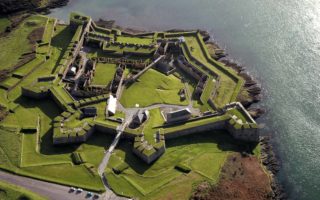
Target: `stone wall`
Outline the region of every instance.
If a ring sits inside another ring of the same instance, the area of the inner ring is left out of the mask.
[[[165,146],[162,146],[162,147],[158,149],[155,153],[149,156],[146,155],[138,150],[139,149],[134,148],[132,149],[135,154],[145,162],[148,164],[152,163],[153,162],[161,156],[165,151]]]
[[[88,138],[92,135],[95,130],[95,127],[93,126],[88,130],[86,134],[79,136],[71,136],[67,135],[63,137],[54,137],[53,139],[53,143],[54,145],[63,144],[77,143],[81,143],[87,141]]]
[[[226,128],[231,135],[232,135],[234,139],[245,141],[254,142],[259,142],[259,133],[258,128],[245,128],[237,129],[233,127],[235,126],[230,125],[227,121],[226,123]]]
[[[191,128],[190,128],[183,130],[170,133],[166,133],[165,135],[165,139],[171,139],[180,137],[196,133],[201,132],[213,130],[220,130],[225,129],[225,126],[226,120],[222,120],[217,122],[204,125]]]
[[[49,90],[37,91],[33,91],[32,89],[28,89],[28,88],[23,87],[21,88],[22,92],[22,95],[30,98],[37,99],[43,99],[48,97],[50,93],[49,94]]]

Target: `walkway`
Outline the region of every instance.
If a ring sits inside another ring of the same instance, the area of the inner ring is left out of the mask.
[[[136,81],[139,77],[152,67],[158,62],[165,57],[163,56],[165,55],[162,55],[159,57],[150,64],[137,74],[132,77],[131,79],[132,81]]]
[[[120,139],[122,134],[126,127],[128,125],[132,118],[132,115],[131,117],[127,117],[123,124],[122,123],[119,127],[118,125],[117,132],[118,132],[114,140],[107,151],[106,150],[105,155],[102,161],[99,166],[98,171],[99,175],[100,175],[106,190],[105,197],[105,199],[110,200],[124,200],[128,198],[121,197],[116,195],[110,188],[107,181],[105,175],[104,177],[104,172],[112,153],[117,145]]]

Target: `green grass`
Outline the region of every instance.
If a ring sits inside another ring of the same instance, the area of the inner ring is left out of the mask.
[[[7,79],[1,83],[1,84],[7,88],[10,88],[16,84],[20,81],[20,79],[15,77],[11,77]]]
[[[103,85],[105,86],[109,84],[112,80],[116,71],[116,64],[112,64],[106,63],[107,64],[102,63],[98,63],[96,67],[96,68],[95,74],[93,80],[91,84],[94,85]]]
[[[53,86],[51,90],[56,97],[60,101],[64,103],[69,103],[73,102],[73,100],[68,92],[61,86]]]
[[[155,51],[155,48],[147,48],[139,47],[129,46],[121,47],[117,45],[108,45],[103,47],[103,50],[112,51],[110,52],[114,51],[117,54],[121,55],[125,52],[132,53],[138,53],[147,55],[150,54]]]
[[[166,145],[168,150],[152,165],[147,165],[140,159],[131,152],[132,144],[127,141],[120,141],[120,143],[111,157],[106,171],[108,182],[114,191],[119,194],[132,197],[136,197],[140,199],[162,199],[164,195],[169,194],[175,196],[174,194],[187,195],[191,193],[192,186],[196,181],[207,180],[216,183],[222,166],[229,152],[238,151],[237,143],[225,132],[208,132],[179,138],[179,140],[168,140]],[[130,166],[119,175],[114,174],[111,169],[122,162],[126,162]],[[180,163],[184,163],[193,170],[188,175],[174,168]],[[172,183],[179,182],[182,178],[185,182],[178,185]],[[184,200],[190,196],[184,196]]]
[[[154,135],[158,129],[157,127],[162,125],[164,124],[164,120],[160,112],[160,108],[156,109],[149,110],[150,114],[150,116],[148,120],[146,122],[144,126],[143,131],[145,135],[145,140],[147,140],[149,144],[155,144]]]
[[[18,27],[18,28],[11,32],[8,36],[0,38],[0,50],[1,52],[0,57],[0,61],[1,65],[0,70],[5,69],[6,69],[13,66],[17,63],[19,59],[22,54],[30,51],[31,50],[31,46],[27,37],[35,29],[45,25],[46,21],[46,17],[44,17],[37,15],[33,15],[22,22]],[[32,22],[35,24],[33,25],[29,25],[31,24],[27,22]]]
[[[9,169],[14,170],[14,166],[18,166],[20,163],[21,143],[21,136],[18,131],[19,130],[4,128],[6,127],[1,127],[0,132],[0,138],[1,136],[0,145],[0,159],[1,157],[0,167],[9,170]]]
[[[142,75],[137,82],[133,83],[130,87],[124,90],[120,101],[124,107],[135,107],[135,104],[139,104],[140,107],[145,107],[154,104],[161,103],[168,104],[185,105],[189,104],[187,100],[181,102],[178,93],[180,89],[184,88],[184,84],[176,77],[172,75],[167,76],[153,69],[150,69]]]
[[[39,114],[41,118],[41,122],[39,136],[35,133],[21,133],[15,129],[11,131],[1,128],[0,133],[1,138],[0,143],[0,157],[3,162],[0,163],[0,167],[24,175],[33,177],[44,180],[96,190],[103,190],[103,186],[98,175],[94,174],[82,165],[73,167],[70,155],[73,151],[81,152],[86,158],[86,162],[93,164],[96,169],[103,156],[105,148],[111,143],[112,138],[104,133],[100,134],[97,133],[84,144],[80,145],[71,145],[62,147],[52,145],[52,131],[51,120],[58,115],[61,111],[53,101],[36,101],[29,99],[23,98],[16,102],[21,105],[16,111],[16,113],[10,113],[8,117],[0,124],[5,127],[12,126],[30,126],[35,125]],[[40,144],[37,144],[37,137],[39,137]],[[68,174],[62,177],[61,174]]]
[[[229,116],[227,115],[221,115],[223,116],[218,116],[207,118],[197,120],[184,123],[179,124],[164,128],[164,134],[168,134],[174,132],[183,130],[200,126],[208,124],[217,122],[222,121],[229,119]]]
[[[23,76],[27,74],[29,72],[36,66],[40,64],[42,61],[43,63],[43,59],[39,58],[37,58],[24,65],[18,69],[13,72],[19,74]]]
[[[238,118],[242,120],[243,123],[247,122],[251,123],[251,119],[248,117],[241,111],[235,108],[228,111],[229,114],[237,116]]]
[[[239,87],[237,83],[234,79],[235,78],[231,76],[218,68],[212,64],[213,60],[212,58],[210,63],[205,54],[209,52],[204,52],[201,47],[202,44],[199,43],[196,37],[197,36],[187,36],[186,39],[187,46],[191,53],[191,55],[197,59],[209,69],[216,73],[220,78],[220,85],[217,91],[217,95],[214,99],[214,103],[215,103],[217,107],[222,107],[226,104],[233,100],[235,100],[234,97],[234,93],[237,89]],[[227,71],[231,71],[232,70],[226,68],[227,67],[220,67],[226,69],[223,70]],[[235,72],[229,72],[232,74]],[[215,64],[218,65],[220,64]]]
[[[47,199],[43,197],[24,188],[2,181],[0,181],[0,199],[23,199],[42,200]]]
[[[151,38],[140,38],[136,37],[122,36],[118,36],[116,41],[122,43],[138,44],[145,45],[149,45],[153,43],[153,39]]]
[[[4,32],[6,28],[6,27],[10,26],[11,22],[10,21],[7,17],[3,16],[0,16],[0,33]]]
[[[208,177],[210,179],[214,180],[218,180],[219,176],[220,170],[226,158],[227,157],[225,153],[203,153],[203,154],[191,161],[191,168],[195,171],[199,173],[204,176]]]
[[[53,35],[54,25],[55,19],[51,18],[49,18],[47,23],[46,26],[43,37],[42,42],[45,43],[50,43],[51,41],[51,39]]]

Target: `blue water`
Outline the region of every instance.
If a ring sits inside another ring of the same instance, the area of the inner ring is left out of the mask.
[[[276,145],[278,154],[282,162],[282,168],[279,176],[282,182],[286,187],[290,199],[320,199],[320,86],[319,82],[320,70],[320,0],[314,0],[218,0],[100,0],[72,0],[68,6],[54,10],[52,16],[67,20],[69,11],[80,11],[97,19],[101,17],[116,20],[118,24],[135,28],[144,28],[150,30],[160,30],[172,28],[199,28],[209,30],[221,46],[226,49],[232,57],[247,67],[248,71],[261,82],[264,89],[264,99],[260,104],[269,111],[260,121],[267,124],[264,133],[272,132],[273,138]]]

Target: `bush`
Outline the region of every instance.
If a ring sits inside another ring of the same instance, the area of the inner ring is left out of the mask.
[[[180,163],[176,165],[175,168],[175,169],[180,171],[184,173],[189,173],[191,171],[191,167],[190,169],[187,165]]]

